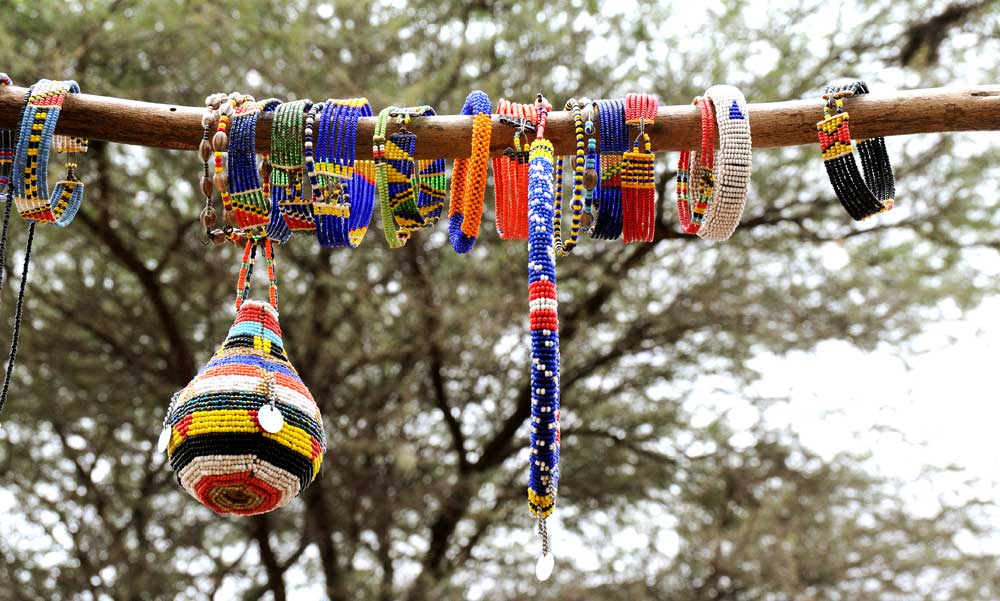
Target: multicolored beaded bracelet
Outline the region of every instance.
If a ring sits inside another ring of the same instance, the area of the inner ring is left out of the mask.
[[[256,128],[259,116],[264,112],[272,112],[282,103],[278,99],[269,99],[256,102],[247,100],[237,108],[230,125],[232,135],[229,137],[227,174],[229,196],[236,226],[248,233],[252,230],[262,228],[269,223],[270,201],[265,197],[261,178],[261,169],[257,166],[256,149]]]
[[[223,155],[228,151],[230,126],[237,110],[247,103],[251,104],[255,102],[252,96],[232,92],[220,105],[216,132],[212,138],[212,144],[214,151],[214,171],[213,182],[216,189],[220,194],[222,200],[225,222],[233,228],[238,228],[238,223],[232,205],[228,177],[224,165]]]
[[[895,195],[894,176],[883,137],[871,138],[855,141],[864,172],[863,178],[853,154],[848,113],[844,111],[843,97],[867,94],[869,90],[865,81],[857,81],[847,85],[838,86],[830,85],[825,90],[824,120],[817,123],[819,142],[828,176],[842,205],[854,220],[861,220],[893,208]]]
[[[527,214],[528,192],[528,166],[529,154],[527,145],[522,144],[522,139],[528,131],[534,131],[537,120],[537,112],[533,105],[513,103],[502,98],[498,101],[497,112],[501,117],[499,122],[514,126],[513,146],[505,149],[504,155],[493,158],[496,228],[501,240],[525,240],[528,236]]]
[[[377,120],[373,141],[373,152],[375,167],[376,186],[379,197],[385,237],[390,248],[398,248],[404,245],[414,230],[425,227],[423,215],[418,205],[418,192],[420,188],[419,173],[414,156],[416,149],[416,135],[406,129],[412,117],[435,115],[433,108],[426,106],[403,108],[392,106],[381,111]],[[386,126],[390,117],[396,118],[400,126],[400,130],[385,138]]]
[[[79,85],[74,81],[53,81],[42,79],[31,88],[22,116],[13,166],[13,180],[16,206],[20,215],[26,220],[53,223],[63,228],[71,223],[82,203],[85,186],[75,174],[77,165],[71,155],[66,162],[66,176],[56,184],[50,196],[47,177],[49,155],[53,147],[56,152],[70,153],[85,152],[87,148],[86,140],[55,135],[55,129],[63,102],[67,94],[80,92]]]
[[[568,255],[573,249],[577,245],[582,224],[582,217],[584,206],[584,176],[586,159],[585,155],[584,126],[581,103],[575,99],[569,99],[564,106],[565,110],[572,111],[576,143],[573,172],[573,188],[571,208],[572,214],[571,227],[569,237],[564,241],[562,235],[563,181],[564,157],[560,156],[556,164],[555,177],[554,247],[557,256],[563,257]]]
[[[419,177],[419,184],[418,207],[423,218],[425,228],[433,226],[440,219],[444,206],[447,187],[446,164],[445,159],[422,159],[418,161]]]
[[[650,140],[645,128],[655,122],[659,103],[655,97],[643,94],[628,94],[625,99],[625,115],[627,124],[638,126],[639,134],[633,143],[632,150],[623,154],[622,175],[622,184],[623,242],[627,244],[637,242],[652,242],[654,237],[656,216],[655,211],[656,204],[654,170],[655,157],[652,152]]]
[[[744,96],[737,88],[727,85],[716,85],[709,88],[704,94],[713,104],[720,139],[715,164],[712,199],[707,209],[697,235],[703,239],[726,240],[733,234],[741,219],[746,202],[751,173],[752,144],[748,112]]]
[[[711,102],[704,98],[698,97],[692,102],[699,108],[701,115],[701,142],[700,151],[695,152],[692,160],[691,150],[681,151],[678,161],[676,181],[677,209],[680,225],[683,232],[692,235],[697,234],[711,200],[714,188],[714,161],[715,117]],[[692,161],[695,166],[693,171],[691,167]]]
[[[585,98],[580,101],[583,107],[582,114],[584,121],[584,133],[587,137],[584,177],[584,210],[581,224],[589,230],[593,223],[596,212],[594,202],[595,191],[599,183],[600,177],[598,172],[599,162],[599,155],[597,151],[597,141],[594,136],[596,131],[594,123],[594,118],[597,112],[597,103]]]
[[[315,222],[312,210],[312,200],[304,198],[304,173],[307,157],[312,151],[311,124],[307,120],[306,113],[314,117],[316,107],[310,99],[302,99],[281,104],[275,109],[271,134],[270,171],[270,212],[267,235],[271,240],[286,241],[293,232],[311,231],[315,229]]]
[[[590,231],[590,236],[597,239],[614,240],[621,236],[623,224],[621,180],[622,154],[629,150],[628,130],[625,121],[625,103],[619,99],[597,101],[597,109],[599,120],[599,140],[600,162],[598,166],[599,182],[595,194],[595,219]]]
[[[449,236],[451,245],[457,253],[464,254],[471,251],[476,241],[481,222],[489,161],[492,121],[490,115],[492,105],[486,93],[478,90],[470,93],[463,106],[461,115],[473,115],[471,154],[469,159],[461,158],[454,161],[452,177],[451,198],[449,209]]]
[[[538,530],[542,543],[542,552],[536,567],[536,576],[541,580],[547,579],[551,573],[554,561],[550,551],[546,518],[552,514],[556,501],[559,477],[560,423],[560,361],[554,237],[554,193],[553,189],[554,151],[552,143],[543,137],[549,106],[539,94],[537,137],[531,145],[529,179],[529,241],[528,278],[531,343],[531,408],[528,500],[530,513],[538,519]]]
[[[376,190],[374,164],[371,160],[355,160],[358,118],[372,116],[371,106],[366,98],[339,99],[328,99],[318,117],[315,151],[315,167],[322,195],[318,200],[315,191],[313,197],[313,210],[316,220],[317,239],[322,246],[356,248],[365,236],[373,213]]]

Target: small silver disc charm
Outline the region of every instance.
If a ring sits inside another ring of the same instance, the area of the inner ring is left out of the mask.
[[[257,419],[260,426],[264,431],[272,434],[280,431],[283,427],[284,423],[284,419],[280,411],[274,405],[266,404],[259,409],[257,415]]]
[[[167,449],[171,438],[172,430],[172,426],[164,426],[158,438],[157,447],[159,452],[165,452]]]
[[[540,555],[536,564],[536,576],[539,581],[545,581],[549,578],[553,571],[554,565],[554,557],[552,552]]]

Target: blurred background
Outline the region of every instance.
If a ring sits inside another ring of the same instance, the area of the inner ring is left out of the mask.
[[[658,155],[659,223],[656,243],[630,247],[587,239],[559,268],[563,361],[563,474],[552,532],[557,571],[548,583],[536,582],[532,568],[539,549],[525,501],[529,396],[525,245],[498,243],[489,199],[481,238],[472,256],[456,256],[442,226],[389,253],[375,228],[358,251],[325,251],[306,238],[277,249],[282,318],[289,354],[324,412],[330,448],[320,478],[284,510],[250,519],[215,516],[181,490],[154,444],[171,394],[185,385],[226,335],[239,259],[236,249],[200,245],[198,155],[93,142],[79,169],[88,186],[85,204],[72,228],[38,228],[15,383],[0,429],[0,599],[368,599],[835,600],[994,599],[1000,597],[995,377],[1000,303],[1000,145],[995,132],[888,139],[898,183],[897,209],[864,223],[852,223],[832,194],[816,146],[755,151],[751,197],[741,229],[723,245],[680,236],[673,207],[674,154]],[[25,87],[40,77],[77,79],[86,93],[198,106],[209,92],[235,90],[278,99],[368,96],[373,106],[431,104],[441,113],[456,113],[471,89],[526,102],[540,89],[558,106],[571,96],[609,97],[650,90],[666,104],[683,104],[715,82],[738,85],[751,103],[813,97],[836,77],[864,77],[875,91],[1000,82],[1000,3],[994,0],[728,0],[724,2],[399,2],[116,0],[5,0],[0,8],[0,67]],[[2,309],[6,350],[25,238],[23,222],[14,219]]]

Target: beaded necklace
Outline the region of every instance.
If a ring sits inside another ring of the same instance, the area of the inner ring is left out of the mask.
[[[256,151],[256,128],[259,116],[264,112],[272,112],[282,103],[276,99],[270,99],[257,102],[247,101],[237,108],[231,123],[232,134],[229,139],[228,186],[234,218],[237,226],[247,233],[252,233],[251,230],[261,229],[269,223],[270,204],[264,193],[261,177],[263,168],[257,166]],[[268,164],[266,157],[264,164]]]
[[[856,142],[864,173],[863,178],[853,153],[848,113],[844,109],[843,98],[869,93],[867,85],[864,81],[858,81],[842,86],[828,85],[825,91],[824,119],[817,124],[819,142],[828,176],[842,205],[855,221],[893,209],[895,192],[893,172],[883,137],[865,139]]]
[[[555,181],[554,247],[557,256],[563,257],[568,255],[577,244],[582,224],[582,216],[584,208],[584,189],[585,155],[584,126],[581,103],[575,99],[571,99],[565,103],[565,110],[572,112],[574,125],[576,145],[573,172],[573,197],[571,205],[572,217],[570,235],[564,242],[562,235],[563,179],[564,157],[560,156],[556,164]]]
[[[504,155],[493,158],[494,187],[496,222],[496,228],[501,239],[506,240],[523,240],[528,238],[527,214],[528,193],[528,166],[529,154],[527,145],[522,145],[521,140],[529,131],[534,131],[537,120],[537,112],[534,105],[516,104],[502,98],[498,101],[497,113],[501,115],[500,122],[515,127],[513,146],[504,150]]]
[[[529,236],[528,277],[531,344],[531,408],[528,500],[530,513],[537,518],[537,526],[542,545],[542,552],[536,566],[536,577],[545,581],[551,573],[554,561],[550,548],[546,520],[553,512],[556,500],[559,476],[560,416],[559,341],[554,238],[554,196],[553,187],[554,151],[552,143],[543,136],[550,107],[539,93],[537,104],[539,118],[536,139],[531,143],[529,181]]]
[[[655,122],[659,103],[655,97],[644,94],[627,94],[625,101],[626,124],[638,126],[639,134],[633,143],[632,150],[623,154],[622,182],[623,236],[624,243],[645,242],[653,241],[655,229],[655,181],[654,177],[655,157],[651,149],[651,143],[645,128]]]
[[[487,95],[481,91],[474,91],[468,95],[462,110],[461,115],[473,115],[472,142],[470,159],[455,159],[452,176],[451,201],[449,208],[449,234],[450,242],[455,251],[461,254],[470,253],[476,241],[482,218],[492,129],[492,121],[490,115],[492,105]]]
[[[622,234],[622,201],[621,180],[622,154],[629,149],[628,133],[625,121],[625,111],[624,102],[618,99],[596,101],[599,120],[599,139],[600,161],[598,166],[599,182],[595,194],[595,218],[589,234],[593,238],[611,240],[617,239]]]
[[[700,151],[695,151],[693,159],[694,169],[691,168],[692,160],[691,151],[687,150],[681,151],[678,161],[676,188],[678,216],[682,231],[687,234],[696,235],[700,229],[704,216],[712,197],[714,186],[714,155],[715,123],[714,112],[711,102],[704,98],[698,97],[692,102],[699,108],[701,115],[701,144]],[[692,185],[694,192],[694,202],[692,203]]]
[[[271,137],[270,192],[271,205],[267,234],[271,240],[285,241],[295,232],[315,230],[315,224],[311,201],[304,199],[303,184],[306,155],[311,153],[311,128],[305,117],[306,112],[313,116],[314,105],[310,99],[302,99],[281,104],[275,109]]]

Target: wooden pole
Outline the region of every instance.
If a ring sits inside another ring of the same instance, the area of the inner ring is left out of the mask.
[[[872,94],[844,100],[851,117],[851,131],[858,138],[941,132],[1000,130],[1000,85],[968,87],[918,89],[885,94]],[[58,124],[58,133],[118,143],[170,149],[196,150],[201,137],[201,108],[153,103],[84,94],[67,97]],[[822,118],[822,99],[811,99],[751,104],[749,110],[754,147],[778,147],[816,143],[815,123]],[[416,157],[421,158],[457,158],[469,155],[472,117],[443,115],[438,117],[414,118],[409,127],[418,137]],[[655,151],[672,151],[696,147],[700,140],[700,118],[695,106],[689,105],[661,106],[656,124],[648,129]],[[572,154],[575,147],[571,118],[568,112],[557,111],[550,114],[547,133],[559,154]],[[15,127],[24,98],[25,88],[0,86],[0,127]],[[513,129],[494,117],[491,150],[495,156],[512,143]],[[359,122],[357,153],[358,158],[369,157],[375,119],[365,118]],[[266,151],[270,144],[270,115],[259,123],[257,136],[258,150]]]

